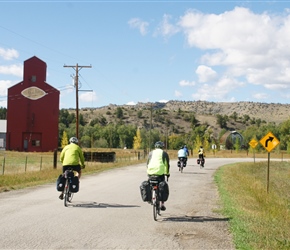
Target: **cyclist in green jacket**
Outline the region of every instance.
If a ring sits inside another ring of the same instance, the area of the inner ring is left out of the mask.
[[[63,170],[62,168],[63,174],[67,169],[71,168],[75,171],[78,172],[78,177],[80,180],[81,174],[81,169],[85,167],[84,156],[82,151],[78,144],[78,139],[75,137],[71,137],[69,141],[71,143],[67,145],[66,145],[61,152],[60,156],[60,160],[63,166]],[[63,191],[59,197],[61,199],[63,199]]]
[[[159,176],[159,182],[161,181],[165,181],[165,174],[167,177],[167,181],[170,175],[170,160],[168,154],[163,150],[164,146],[163,142],[159,141],[155,143],[155,149],[150,152],[148,156],[147,163],[147,173],[149,177],[153,175],[154,176]],[[164,206],[164,202],[162,202],[161,206],[161,210],[165,211],[166,207]]]

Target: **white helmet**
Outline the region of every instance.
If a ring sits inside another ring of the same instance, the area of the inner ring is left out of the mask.
[[[78,139],[75,137],[71,137],[69,141],[71,143],[78,144]]]

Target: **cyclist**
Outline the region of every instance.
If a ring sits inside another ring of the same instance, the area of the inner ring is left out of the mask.
[[[200,160],[204,160],[204,150],[202,146],[200,146],[198,153],[198,155]]]
[[[184,145],[183,148],[186,153],[187,156],[189,156],[189,151],[186,145]]]
[[[159,176],[159,182],[164,181],[165,181],[165,174],[167,177],[167,181],[170,175],[170,162],[169,155],[163,150],[164,146],[164,142],[159,141],[155,143],[155,149],[150,152],[148,156],[147,163],[147,173],[150,180],[150,176]],[[160,210],[164,211],[167,209],[162,201]]]
[[[78,144],[78,139],[75,137],[71,137],[69,141],[71,143],[67,145],[66,145],[61,152],[60,156],[60,160],[63,166],[62,170],[64,174],[67,169],[71,168],[75,171],[78,172],[78,177],[80,180],[81,174],[81,169],[86,167],[85,166],[84,161],[84,156],[82,151]],[[63,200],[63,192],[59,195],[59,199]]]
[[[178,161],[179,159],[178,164],[179,170],[180,172],[181,161],[182,163],[182,157],[184,160],[186,164],[187,158],[187,156],[186,151],[185,151],[183,146],[181,147],[180,148],[178,152]]]

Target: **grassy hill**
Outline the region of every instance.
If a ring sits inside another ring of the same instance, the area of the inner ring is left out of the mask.
[[[259,120],[266,123],[273,123],[278,124],[289,119],[290,109],[290,104],[268,103],[242,102],[218,102],[196,101],[170,101],[166,103],[138,103],[135,105],[116,105],[112,104],[97,108],[83,108],[79,111],[83,116],[85,121],[89,123],[96,119],[105,124],[121,122],[125,124],[135,125],[141,127],[150,127],[158,129],[163,133],[169,131],[177,133],[186,133],[191,129],[192,121],[193,116],[199,125],[205,125],[213,130],[214,135],[218,135],[221,129],[217,121],[217,115],[228,116],[227,127],[228,130],[234,130],[238,131],[243,129]],[[118,114],[122,109],[122,115]],[[71,109],[70,112],[76,112]]]

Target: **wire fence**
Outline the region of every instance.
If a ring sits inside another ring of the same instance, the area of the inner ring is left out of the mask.
[[[0,151],[0,175],[13,174],[29,172],[56,168],[60,169],[62,165],[59,159],[60,152],[50,152],[40,153],[26,152],[4,151]],[[143,161],[147,160],[148,152],[141,150],[127,150],[115,149],[117,150],[100,151],[96,152],[96,150],[92,151],[85,151],[84,153],[86,160],[86,165],[88,165],[96,163],[105,164],[109,162],[113,163],[124,162],[129,162]],[[217,157],[248,157],[265,158],[266,161],[268,156],[267,152],[258,153],[250,152],[245,150],[239,152],[228,150],[214,151],[213,150],[206,152],[206,158]],[[290,153],[280,151],[271,153],[271,158],[277,158],[283,161],[290,160]],[[171,161],[177,159],[177,150],[167,150]],[[189,158],[197,158],[197,153],[191,151]]]
[[[45,169],[61,168],[62,166],[60,160],[60,152],[35,153],[30,152],[0,151],[0,175],[13,174],[29,172],[47,170]],[[115,152],[84,152],[86,164],[94,163],[98,163],[119,162],[124,162],[141,161],[145,158],[145,154],[139,151],[131,151],[127,150],[126,152],[119,151]]]

